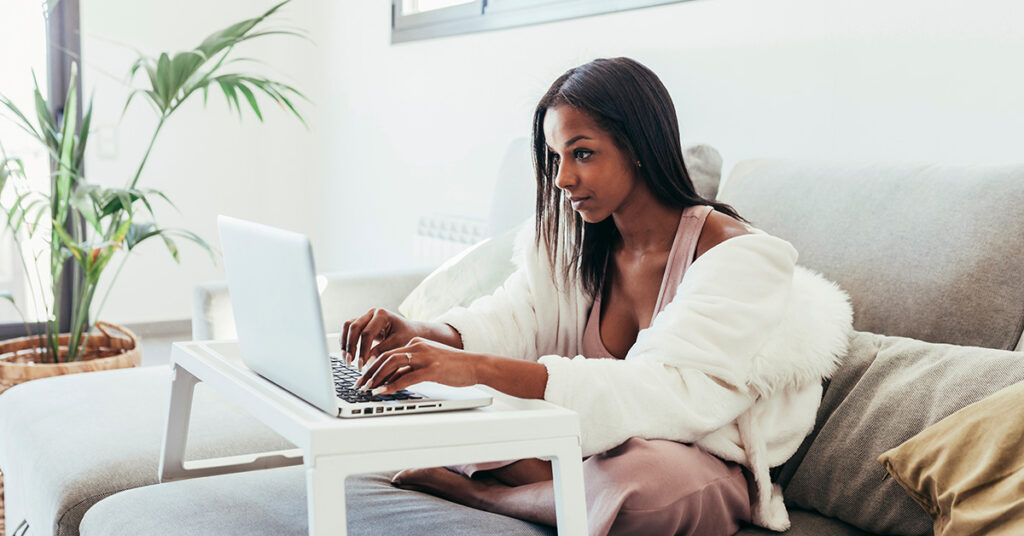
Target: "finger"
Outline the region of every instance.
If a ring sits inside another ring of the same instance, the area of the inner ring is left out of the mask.
[[[354,384],[354,388],[362,388],[369,380],[380,368],[395,351],[383,353],[374,360],[368,364],[362,375]]]
[[[393,357],[397,354],[389,353],[385,353],[378,357],[364,373],[363,376],[355,383],[361,390],[370,390],[378,386],[381,380],[387,377],[398,368],[394,365],[399,361]]]
[[[376,394],[391,394],[407,388],[415,384],[431,380],[430,376],[433,373],[428,369],[411,369],[406,367],[407,371],[397,375],[384,386],[384,390]]]
[[[377,388],[378,389],[383,389],[387,385],[399,377],[413,370],[411,366],[407,365],[400,365],[397,369],[381,381]]]
[[[366,389],[375,389],[383,384],[402,367],[410,368],[412,365],[407,352],[388,353],[386,359],[383,354],[378,361],[382,362],[364,384]]]
[[[339,335],[339,344],[342,354],[343,360],[346,365],[350,363],[351,355],[348,351],[347,346],[347,335],[352,324],[352,320],[344,322]]]
[[[371,361],[361,377],[354,385],[358,387],[368,384],[370,379],[374,376],[387,359],[392,355],[410,355],[418,353],[422,356],[424,351],[428,349],[426,343],[427,339],[420,337],[412,337],[405,346],[399,346],[400,339],[393,339],[387,343],[390,347],[393,343],[396,348],[383,348],[378,357]],[[411,360],[406,356],[406,365],[411,366]],[[382,341],[375,349],[382,347],[384,343]],[[367,390],[373,387],[367,385]]]
[[[354,362],[356,357],[355,353],[357,348],[357,339],[362,330],[362,328],[369,319],[368,313],[358,318],[348,321],[346,330],[344,334],[345,340],[345,350],[347,357],[347,362],[350,364]]]
[[[408,341],[403,341],[401,337],[394,333],[394,327],[392,324],[389,335],[381,340],[372,348],[367,356],[367,362],[370,363],[374,362],[380,355],[395,349],[406,345]]]
[[[373,310],[372,309],[354,321],[350,321],[348,332],[346,334],[346,350],[354,360],[357,347],[358,338],[362,331],[366,323],[368,323],[373,314]]]
[[[359,348],[357,362],[357,367],[368,361],[367,357],[371,349],[373,341],[383,338],[390,329],[390,321],[387,312],[383,309],[375,309],[370,320],[364,328],[359,337]]]

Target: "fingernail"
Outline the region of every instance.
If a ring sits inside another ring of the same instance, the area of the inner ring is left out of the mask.
[[[387,388],[386,386],[381,386],[372,390],[371,393],[373,395],[378,395],[384,392]]]

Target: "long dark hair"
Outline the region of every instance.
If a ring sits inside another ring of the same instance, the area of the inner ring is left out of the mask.
[[[607,259],[619,234],[611,217],[597,223],[585,223],[553,184],[558,169],[553,155],[547,149],[543,128],[547,108],[567,104],[588,115],[613,138],[620,149],[642,165],[636,171],[656,197],[667,205],[682,208],[697,205],[707,205],[734,218],[744,221],[730,206],[703,198],[697,193],[685,168],[677,118],[670,95],[660,80],[650,69],[628,57],[595,60],[568,70],[554,82],[538,103],[533,118],[533,158],[537,181],[536,214],[536,242],[546,241],[551,263],[561,267],[562,275],[569,281],[581,276],[583,289],[591,296],[596,295],[604,279]]]

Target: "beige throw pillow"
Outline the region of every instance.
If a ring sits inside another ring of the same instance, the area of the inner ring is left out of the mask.
[[[1024,534],[1024,382],[1018,382],[980,401],[970,405],[927,428],[904,443],[882,454],[878,459],[892,476],[933,518],[935,536],[953,536],[966,535],[1007,536]]]

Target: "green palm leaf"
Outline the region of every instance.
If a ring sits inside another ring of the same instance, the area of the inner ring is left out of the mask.
[[[215,261],[215,253],[212,247],[204,240],[196,234],[188,230],[176,228],[160,228],[153,222],[133,223],[125,237],[124,246],[130,251],[146,240],[155,237],[160,237],[176,262],[180,262],[179,251],[174,238],[184,239],[202,247]]]
[[[11,177],[18,176],[24,177],[24,167],[22,162],[19,158],[13,157],[5,157],[6,153],[2,151],[2,146],[0,146],[0,171],[0,195],[1,195],[8,181]]]
[[[33,72],[34,92],[34,100],[36,108],[36,117],[39,127],[39,139],[48,147],[55,157],[58,150],[58,129],[48,104],[39,89],[37,81]]]
[[[84,163],[85,150],[90,132],[93,107],[92,99],[91,98],[86,112],[83,117],[82,123],[79,129],[79,133],[74,155],[73,160],[73,165],[72,170],[81,170]]]
[[[155,81],[153,88],[160,98],[162,102],[169,104],[173,97],[172,85],[171,77],[173,76],[170,58],[167,53],[162,53],[159,58],[156,64],[156,68],[153,74]]]
[[[85,250],[60,224],[61,223],[54,219],[52,228],[59,239],[62,249],[84,266],[88,259],[89,255]]]
[[[200,51],[209,58],[215,55],[225,49],[233,46],[245,40],[248,33],[260,23],[292,0],[285,0],[271,8],[262,15],[258,17],[242,21],[209,35],[196,49]]]
[[[106,217],[124,211],[132,211],[134,203],[139,202],[143,203],[148,213],[154,214],[149,197],[156,196],[168,203],[171,207],[177,210],[177,206],[161,191],[150,188],[137,189],[110,187],[97,190],[95,196],[96,203],[99,208],[99,214],[101,218]]]
[[[237,86],[239,90],[245,97],[248,102],[256,115],[261,122],[263,121],[263,118],[254,95],[252,91],[243,83],[239,82]]]
[[[82,184],[72,192],[70,199],[71,206],[75,208],[90,225],[99,233],[103,232],[98,211],[96,205],[96,200],[99,195],[98,192],[102,187],[92,184]]]
[[[46,199],[36,199],[31,202],[25,210],[25,216],[24,221],[26,224],[26,228],[29,235],[34,235],[42,218],[49,213],[49,207]]]
[[[30,212],[41,203],[47,202],[44,198],[30,199],[30,198],[39,194],[30,191],[22,193],[16,197],[14,202],[6,214],[7,224],[13,233],[18,233],[23,225],[28,221]]]
[[[18,107],[9,99],[0,93],[0,105],[1,105],[15,115],[16,120],[14,121],[17,126],[31,136],[45,145],[46,142],[42,135],[38,132],[32,123]]]
[[[272,35],[289,35],[309,39],[303,30],[287,28],[280,29],[256,30],[259,25],[291,0],[287,0],[274,6],[259,17],[245,20],[213,33],[194,49],[176,54],[172,57],[166,53],[162,54],[155,60],[141,55],[132,65],[128,73],[131,79],[139,69],[146,68],[150,88],[131,92],[124,106],[122,116],[136,95],[141,94],[147,96],[165,118],[196,92],[202,92],[204,105],[208,99],[210,86],[216,83],[224,94],[229,107],[242,116],[242,98],[259,120],[263,122],[263,114],[256,97],[256,90],[267,95],[278,104],[305,123],[288,96],[306,99],[299,91],[289,86],[257,75],[221,72],[224,67],[243,61],[253,61],[249,58],[232,59],[227,57],[234,47],[246,41]]]

